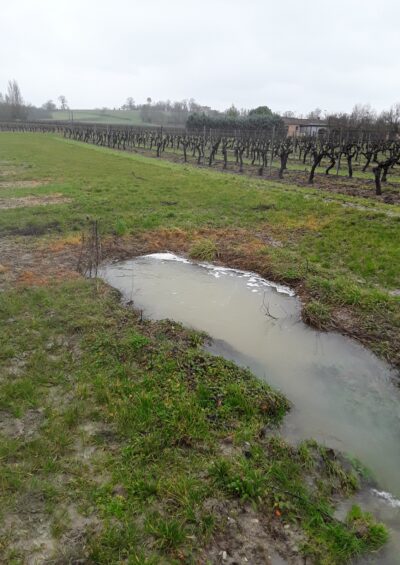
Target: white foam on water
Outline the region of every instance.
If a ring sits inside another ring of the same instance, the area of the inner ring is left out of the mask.
[[[181,257],[169,252],[166,252],[162,253],[158,253],[148,254],[141,257],[149,258],[158,259],[156,260],[175,261],[190,264],[191,262],[185,258]]]
[[[200,266],[207,269],[213,277],[219,278],[223,275],[229,275],[227,276],[237,275],[240,277],[244,277],[248,279],[247,286],[259,287],[261,286],[274,288],[279,293],[285,294],[289,296],[295,296],[295,292],[289,287],[285,285],[281,285],[264,279],[256,274],[248,271],[226,267],[213,265],[212,263],[205,262],[203,263],[196,263]],[[162,253],[154,253],[145,255],[141,257],[165,261],[172,261],[181,262],[187,264],[197,264],[193,262],[170,252],[164,252]]]
[[[391,507],[396,508],[400,508],[400,500],[395,498],[393,495],[385,491],[379,491],[376,489],[370,489],[373,494],[386,501]]]

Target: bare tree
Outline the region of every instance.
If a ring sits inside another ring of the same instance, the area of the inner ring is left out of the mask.
[[[387,127],[389,131],[389,135],[394,136],[398,135],[400,131],[400,102],[395,104],[387,111],[381,112],[380,118],[384,123]]]
[[[6,103],[10,105],[11,111],[11,119],[20,119],[25,117],[24,108],[24,103],[20,89],[18,84],[15,79],[8,82],[7,92],[5,98]]]
[[[307,115],[307,118],[312,119],[321,119],[322,111],[320,108],[316,108]]]
[[[68,103],[66,98],[64,95],[60,95],[58,98],[58,99],[60,103],[60,109],[63,110],[67,110],[68,108]]]

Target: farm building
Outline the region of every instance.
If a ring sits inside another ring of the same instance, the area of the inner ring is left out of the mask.
[[[320,119],[316,119],[290,118],[284,117],[283,120],[285,125],[288,129],[288,137],[294,137],[308,135],[316,135],[321,134],[325,132],[328,126],[327,122]]]

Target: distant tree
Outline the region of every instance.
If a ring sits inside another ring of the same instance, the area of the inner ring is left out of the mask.
[[[46,110],[50,112],[55,111],[57,108],[56,104],[51,100],[49,100],[42,105],[42,109]]]
[[[60,95],[58,98],[58,99],[60,103],[60,108],[61,110],[65,110],[68,109],[68,105],[66,97],[64,95]]]
[[[22,96],[19,86],[15,79],[8,82],[7,92],[5,96],[5,101],[10,107],[11,119],[23,119],[26,115],[26,110],[24,106],[24,102]]]
[[[375,123],[377,118],[377,114],[370,104],[356,104],[353,109],[349,117],[352,127],[358,127],[367,128]]]
[[[225,111],[225,115],[229,118],[236,118],[240,116],[240,113],[238,109],[232,104],[230,108],[229,108]]]
[[[15,79],[9,81],[8,84],[6,96],[6,102],[9,104],[17,106],[22,106],[23,104],[23,100],[19,86]]]
[[[134,97],[128,97],[124,106],[123,107],[124,109],[131,110],[135,109],[135,102],[133,98]]]
[[[280,116],[274,113],[270,115],[252,115],[231,117],[224,113],[215,114],[210,115],[203,112],[190,113],[186,122],[186,128],[196,130],[206,127],[207,128],[226,130],[255,130],[269,130],[273,128],[279,132],[284,130],[284,124]]]
[[[307,114],[307,118],[310,119],[321,119],[322,114],[322,110],[319,108],[317,108]]]
[[[1,92],[0,94],[0,120],[7,121],[11,120],[12,119],[11,114],[11,106],[7,103],[6,98]]]
[[[146,100],[148,105],[151,105],[152,101],[152,98],[150,97],[149,96]]]
[[[383,123],[388,130],[390,136],[396,136],[400,134],[400,102],[395,104],[387,111],[382,112],[379,117],[379,121]]]
[[[282,117],[289,118],[293,118],[295,117],[295,113],[294,112],[289,110],[290,111],[287,111],[283,112]]]
[[[260,106],[250,110],[248,114],[250,116],[272,116],[273,114],[271,109],[267,106]]]

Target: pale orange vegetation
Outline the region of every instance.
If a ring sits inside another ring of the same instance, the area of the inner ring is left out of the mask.
[[[62,282],[68,280],[79,278],[81,276],[77,272],[72,270],[60,268],[61,269],[50,270],[44,275],[38,272],[26,270],[19,274],[16,283],[21,286],[45,286],[50,284],[53,282]]]
[[[57,252],[62,251],[65,247],[70,246],[76,246],[81,244],[82,240],[82,236],[79,234],[74,234],[61,239],[58,239],[50,243],[45,245],[46,249],[53,252]]]
[[[155,251],[160,250],[164,250],[169,248],[177,250],[187,251],[192,238],[190,233],[178,228],[174,228],[170,229],[161,229],[148,232],[139,235],[139,240],[143,240],[148,247]]]
[[[282,226],[282,229],[286,231],[299,230],[304,230],[317,231],[329,224],[330,219],[317,218],[313,215],[310,215],[302,217],[294,218],[285,220],[285,226]]]

